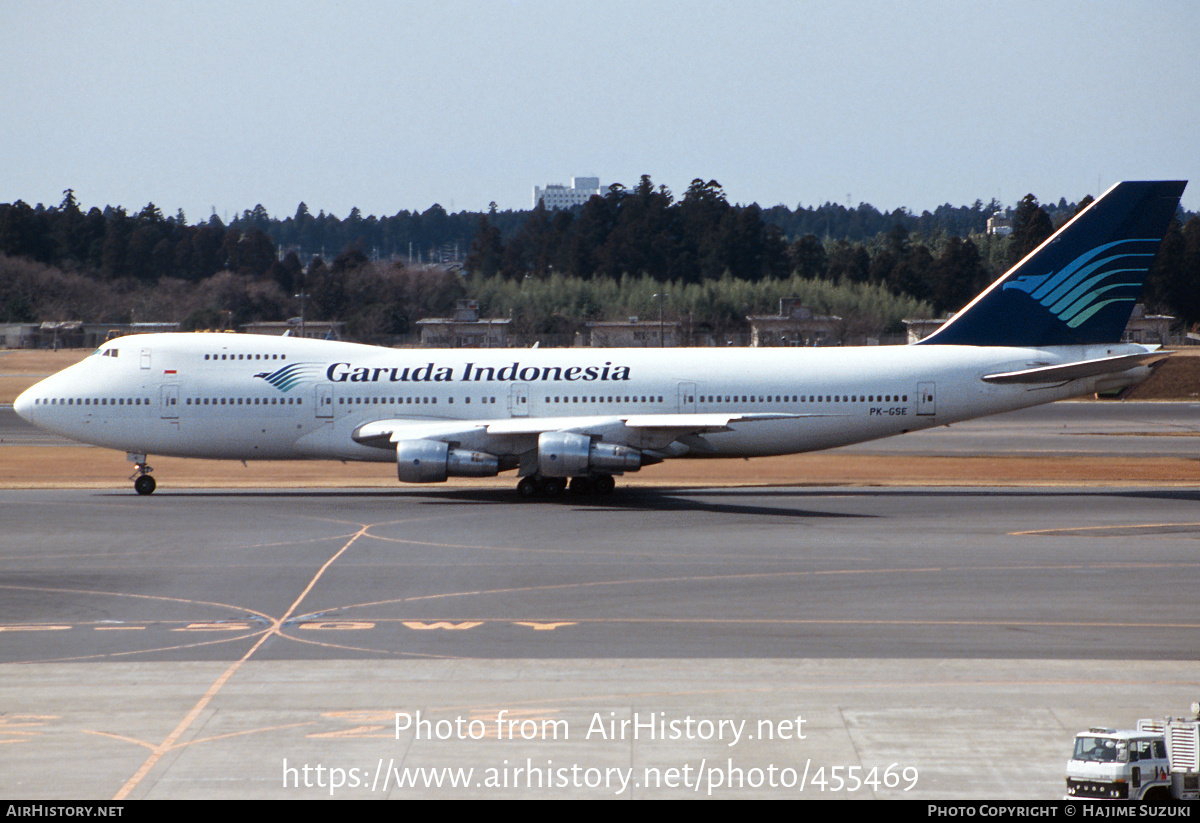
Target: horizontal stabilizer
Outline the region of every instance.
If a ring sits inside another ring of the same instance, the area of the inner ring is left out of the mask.
[[[1116,374],[1138,366],[1152,365],[1169,357],[1169,352],[1156,351],[1144,353],[1102,358],[1063,364],[1044,366],[1009,372],[986,375],[982,379],[987,382],[999,384],[1031,384],[1054,383],[1106,374]]]

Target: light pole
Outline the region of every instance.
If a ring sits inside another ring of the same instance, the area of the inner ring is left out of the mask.
[[[664,334],[664,301],[669,295],[665,293],[655,293],[653,297],[659,299],[659,314],[660,336],[660,347],[665,347]]]
[[[308,296],[302,289],[301,292],[293,296],[300,300],[300,317],[301,337],[306,338],[305,305],[305,301]]]

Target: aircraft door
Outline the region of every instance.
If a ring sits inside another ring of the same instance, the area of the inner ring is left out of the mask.
[[[917,385],[917,415],[935,415],[936,411],[936,400],[935,383],[931,382],[924,382]]]
[[[511,383],[509,399],[509,409],[511,417],[528,417],[529,413],[529,385],[526,383]]]
[[[161,417],[165,419],[176,419],[180,416],[178,408],[180,391],[178,384],[168,384],[161,387]]]
[[[696,410],[696,384],[689,382],[682,382],[678,384],[678,411],[681,413],[694,413]]]
[[[149,369],[151,366],[151,350],[148,348],[140,348],[140,369]]]
[[[318,384],[316,387],[316,418],[333,418],[333,392],[334,386],[330,384]]]

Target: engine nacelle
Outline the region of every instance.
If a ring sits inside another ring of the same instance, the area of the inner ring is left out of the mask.
[[[494,455],[482,452],[454,449],[444,442],[428,440],[399,441],[396,445],[397,471],[399,480],[403,482],[418,483],[443,482],[450,476],[467,476],[480,477],[497,475],[499,470],[499,459]]]
[[[569,477],[584,476],[592,472],[615,473],[639,470],[642,465],[641,453],[632,447],[605,443],[594,443],[587,435],[565,432],[544,432],[538,438],[538,472],[544,477]]]

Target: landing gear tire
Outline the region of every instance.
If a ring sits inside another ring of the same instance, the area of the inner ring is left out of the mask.
[[[531,476],[526,476],[520,480],[517,486],[517,493],[520,498],[526,500],[535,498],[540,495],[537,480]]]
[[[134,489],[140,495],[150,495],[156,490],[156,482],[150,474],[153,468],[147,463],[147,454],[128,452],[127,459],[135,464],[135,471],[130,479],[134,481]]]
[[[537,475],[529,475],[519,481],[516,490],[519,498],[526,500],[542,497],[552,499],[562,497],[568,490],[573,497],[601,496],[611,494],[616,484],[612,475],[597,475],[573,477],[569,479],[557,477],[544,477]]]

